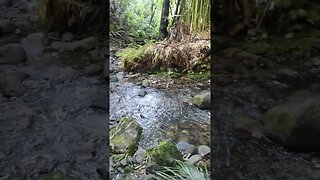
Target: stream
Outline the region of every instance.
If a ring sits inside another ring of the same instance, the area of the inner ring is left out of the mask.
[[[117,76],[118,81],[114,82],[110,82],[110,86],[116,87],[115,92],[110,92],[110,116],[111,126],[115,125],[118,119],[122,117],[135,117],[143,129],[139,147],[146,149],[156,146],[162,139],[170,139],[175,141],[186,140],[191,144],[200,145],[201,143],[205,144],[209,144],[210,134],[209,125],[210,127],[210,112],[207,110],[202,110],[193,105],[186,104],[181,101],[183,95],[192,98],[192,95],[197,93],[197,90],[188,89],[184,89],[185,93],[183,93],[173,87],[167,89],[159,89],[151,87],[145,87],[130,78],[130,75],[120,72],[118,68],[112,68],[116,70],[109,76]],[[112,56],[110,67],[118,67],[117,59]],[[141,75],[137,76],[133,75],[135,78],[148,79],[148,75]]]

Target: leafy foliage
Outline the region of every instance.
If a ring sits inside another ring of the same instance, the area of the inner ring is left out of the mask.
[[[106,15],[105,11],[106,11],[105,1],[101,0],[42,0],[40,8],[40,17],[44,25],[50,30],[64,31],[65,30],[77,30],[78,32],[82,30],[88,30],[88,27],[92,26],[103,25],[102,23],[105,19]]]

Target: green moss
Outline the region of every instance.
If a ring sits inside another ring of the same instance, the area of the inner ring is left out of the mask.
[[[120,119],[118,126],[110,130],[110,145],[112,153],[116,154],[120,154],[125,153],[123,154],[133,155],[138,146],[140,138],[142,132],[142,128],[140,126],[136,121],[135,118],[127,118],[125,117]]]
[[[154,74],[159,77],[170,78],[177,78],[182,76],[182,73],[175,72],[171,71],[169,72],[163,71],[159,71]]]
[[[200,105],[202,101],[202,100],[201,96],[197,95],[193,97],[193,103],[197,105]]]
[[[294,126],[296,123],[297,119],[293,117],[293,115],[289,112],[282,111],[280,107],[276,107],[274,108],[273,108],[266,113],[263,120],[265,124],[265,129],[267,132],[282,138],[283,139],[287,138],[292,133]]]
[[[158,165],[170,166],[174,164],[176,160],[182,160],[182,156],[178,149],[177,149],[175,145],[167,140],[163,140],[165,141],[160,142],[158,146],[151,152],[151,156]]]

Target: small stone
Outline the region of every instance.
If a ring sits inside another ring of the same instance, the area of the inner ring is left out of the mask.
[[[110,82],[117,82],[118,81],[118,77],[114,75],[112,76],[110,76]]]
[[[118,89],[116,84],[115,83],[111,83],[110,86],[109,90],[110,88],[110,92],[116,92]]]
[[[128,159],[124,158],[120,161],[120,163],[122,166],[126,166],[127,164],[127,160]]]
[[[320,57],[315,57],[311,59],[312,64],[315,66],[320,66]]]
[[[201,155],[197,154],[192,156],[187,160],[187,162],[188,164],[193,165],[200,161],[202,159]]]
[[[142,163],[144,159],[146,151],[144,149],[140,148],[135,152],[134,156],[135,158],[135,159],[138,163]]]
[[[176,146],[180,151],[182,151],[182,153],[193,153],[195,148],[194,145],[188,143],[183,141],[179,142],[176,144]]]
[[[143,97],[147,94],[147,92],[143,90],[140,90],[138,94],[138,96]]]
[[[211,148],[205,145],[200,145],[202,146],[199,146],[198,150],[198,154],[203,155],[201,156],[205,156],[209,154],[210,154],[211,149],[209,149]]]
[[[142,81],[142,86],[144,87],[148,87],[150,84],[148,80],[146,79]]]

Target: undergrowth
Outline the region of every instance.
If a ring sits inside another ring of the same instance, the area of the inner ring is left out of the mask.
[[[190,165],[186,163],[181,161],[177,161],[177,164],[179,164],[175,167],[163,167],[158,171],[155,172],[156,175],[154,177],[155,179],[160,180],[208,180],[210,179],[210,175],[206,167],[197,167],[193,165]]]

